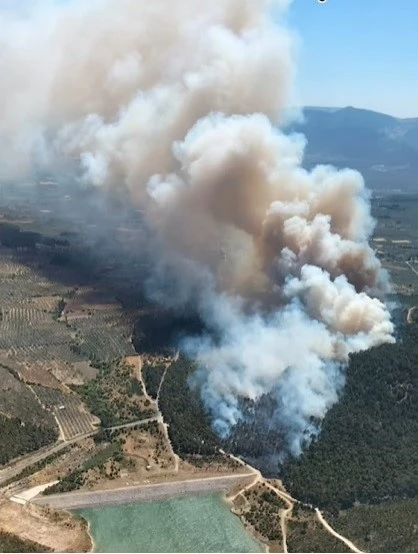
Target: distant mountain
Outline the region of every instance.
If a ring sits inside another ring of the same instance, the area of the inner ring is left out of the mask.
[[[317,164],[330,164],[340,167],[350,167],[361,171],[369,187],[375,189],[399,189],[407,191],[418,190],[418,118],[401,119],[380,113],[351,107],[336,108],[305,107],[304,112],[304,122],[290,126],[290,130],[303,133],[308,141],[305,157],[305,166],[310,167]]]

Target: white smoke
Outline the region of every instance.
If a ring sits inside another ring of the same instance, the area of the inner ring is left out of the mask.
[[[17,176],[38,167],[45,168],[76,160],[86,183],[128,195],[143,210],[155,236],[155,276],[149,284],[150,294],[160,302],[175,309],[190,307],[199,313],[209,332],[208,337],[186,341],[184,346],[200,365],[197,379],[217,429],[225,435],[241,417],[241,399],[259,400],[265,394],[274,393],[284,421],[288,421],[290,448],[298,453],[302,434],[312,417],[320,420],[336,401],[343,382],[342,369],[350,353],[392,341],[393,326],[381,296],[387,287],[386,278],[368,242],[373,229],[368,196],[360,174],[321,166],[308,173],[301,166],[305,141],[301,135],[286,136],[276,128],[285,115],[291,96],[294,71],[292,33],[283,26],[287,0],[156,0],[149,2],[134,0],[70,0],[66,3],[36,3],[19,18],[0,10],[0,159],[2,175]]]

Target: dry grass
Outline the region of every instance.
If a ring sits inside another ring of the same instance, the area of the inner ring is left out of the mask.
[[[0,504],[0,529],[6,532],[13,533],[23,539],[34,541],[57,552],[88,552],[91,548],[91,541],[87,531],[87,525],[83,520],[68,513],[42,508],[32,504],[20,505],[4,499]]]

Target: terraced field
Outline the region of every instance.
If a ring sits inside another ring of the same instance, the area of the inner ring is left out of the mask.
[[[53,373],[46,368],[42,362],[38,361],[33,363],[25,362],[20,363],[17,370],[19,377],[28,384],[36,384],[51,388],[62,390],[63,387],[59,380],[55,377]]]
[[[62,437],[67,440],[92,431],[101,422],[87,408],[82,399],[75,391],[98,377],[97,363],[113,363],[117,359],[136,354],[131,341],[132,332],[138,309],[128,309],[111,293],[106,293],[99,287],[87,285],[90,280],[81,278],[75,267],[55,267],[50,261],[56,253],[53,248],[17,251],[0,245],[0,364],[12,373],[38,408],[55,428],[57,421]],[[110,403],[108,417],[117,421],[145,417],[149,410],[138,390],[131,399],[130,408],[125,415],[122,398],[117,398],[120,405],[116,406]],[[13,406],[17,403],[18,394],[2,391],[3,401]],[[139,383],[134,386],[128,378],[129,385],[141,388]]]
[[[128,313],[124,312],[119,302],[114,298],[108,296],[100,295],[89,289],[78,290],[74,298],[68,302],[64,311],[64,317],[67,322],[76,332],[78,351],[89,358],[95,358],[106,361],[125,356],[135,355],[135,351],[131,341],[132,330],[136,315],[135,311]]]
[[[98,418],[90,414],[85,406],[76,394],[72,394],[49,388],[33,385],[32,389],[44,407],[52,412],[56,417],[65,440],[68,440],[82,434],[88,433],[96,428],[99,422]]]

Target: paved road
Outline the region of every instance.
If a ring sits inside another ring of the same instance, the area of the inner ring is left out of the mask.
[[[97,431],[94,431],[87,434],[82,435],[65,442],[63,441],[56,443],[52,446],[46,449],[42,449],[42,451],[38,451],[33,454],[29,455],[5,469],[0,471],[0,486],[5,482],[19,474],[22,471],[28,467],[42,460],[47,457],[64,449],[69,445],[77,441],[92,435]]]
[[[57,509],[73,509],[111,505],[119,505],[134,502],[141,502],[182,496],[199,493],[224,491],[238,483],[244,478],[248,479],[249,473],[242,473],[232,475],[188,480],[157,484],[134,486],[103,491],[93,491],[73,492],[44,496],[34,499],[32,502],[42,506],[46,506]]]
[[[161,422],[163,418],[159,415],[157,415],[146,419],[138,420],[130,423],[122,424],[117,425],[106,428],[106,429],[111,430],[116,430],[132,428],[139,425],[139,426],[147,424],[147,423],[155,421],[156,422]]]
[[[7,468],[0,471],[0,486],[7,481],[17,475],[26,468],[39,462],[45,458],[66,448],[67,446],[77,442],[85,438],[92,436],[97,433],[100,427],[90,432],[83,434],[66,441],[61,441],[49,447],[44,448],[26,456]],[[132,428],[138,425],[145,425],[149,422],[154,421],[160,421],[160,416],[156,416],[154,417],[135,421],[130,423],[113,426],[108,428],[110,430],[117,430],[125,428]]]

